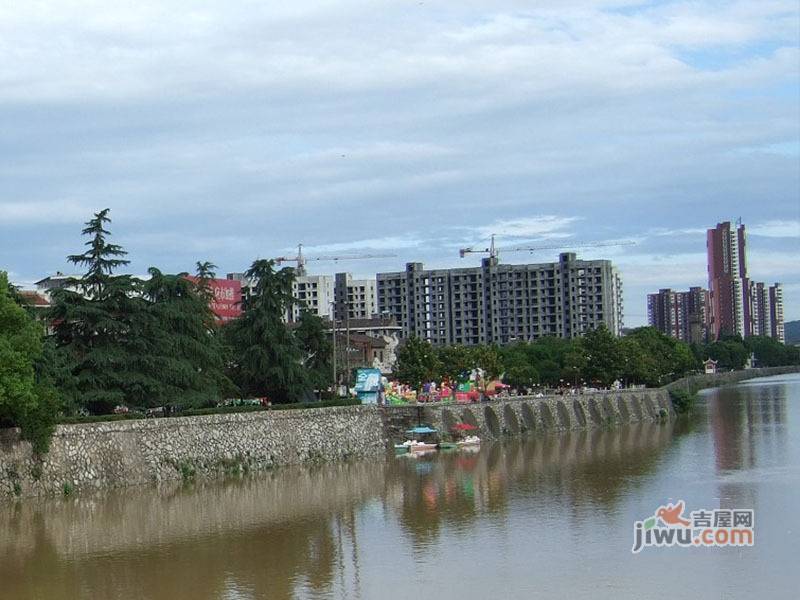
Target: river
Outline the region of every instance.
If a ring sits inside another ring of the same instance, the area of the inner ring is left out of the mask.
[[[790,374],[703,392],[692,420],[555,434],[485,444],[478,453],[440,453],[425,457],[283,469],[239,479],[88,494],[65,499],[27,500],[0,506],[0,599],[168,599],[333,598],[337,599],[666,598],[796,598],[800,519],[800,376]],[[729,508],[754,509],[755,546],[738,548],[646,548],[633,555],[633,522],[651,516],[660,505],[684,499],[687,510]]]

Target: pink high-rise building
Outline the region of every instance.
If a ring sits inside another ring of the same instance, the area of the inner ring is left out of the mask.
[[[782,290],[779,282],[769,288],[763,283],[749,281],[747,269],[745,226],[739,222],[735,228],[728,222],[724,222],[707,231],[708,272],[710,303],[709,339],[715,340],[725,333],[745,337],[755,335],[773,337],[784,343],[783,306]]]
[[[747,274],[745,226],[741,223],[734,229],[729,222],[718,223],[714,229],[707,230],[708,275],[710,298],[710,339],[717,339],[722,333],[737,334],[744,338],[752,333],[752,320],[750,296],[750,286]]]

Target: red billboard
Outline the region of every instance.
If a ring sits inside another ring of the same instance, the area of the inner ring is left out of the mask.
[[[240,316],[242,312],[241,306],[242,296],[241,282],[237,280],[219,279],[210,279],[207,284],[213,295],[209,306],[219,320],[225,322],[236,318]],[[195,283],[199,280],[193,276],[186,277]]]

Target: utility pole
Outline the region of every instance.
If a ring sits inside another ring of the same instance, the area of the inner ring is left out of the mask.
[[[350,336],[349,313],[349,301],[345,295],[345,310],[346,344],[346,380],[348,387],[348,395],[349,393],[349,387],[351,371],[350,368]]]
[[[336,321],[334,309],[335,307],[335,302],[330,302],[331,310],[332,331],[333,349],[332,355],[333,375],[333,386],[332,391],[334,399],[338,397],[337,366],[337,360],[336,355],[337,351],[336,346]]]

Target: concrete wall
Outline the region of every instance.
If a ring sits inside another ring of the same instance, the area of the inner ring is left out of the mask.
[[[111,487],[156,482],[229,472],[267,469],[278,466],[337,460],[383,454],[386,446],[379,409],[370,405],[307,410],[296,410],[127,421],[58,426],[52,441],[50,451],[39,464],[34,461],[29,443],[20,440],[18,430],[0,430],[0,496],[27,496],[62,493],[65,485],[72,489]]]

